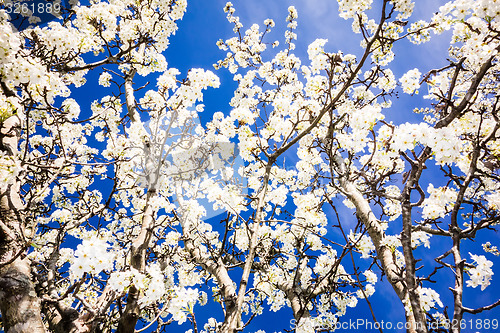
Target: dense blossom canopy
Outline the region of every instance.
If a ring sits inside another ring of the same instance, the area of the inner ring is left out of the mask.
[[[15,0],[4,0],[0,12],[0,293],[1,322],[5,332],[161,332],[179,327],[202,333],[248,331],[267,313],[289,308],[284,330],[292,319],[295,332],[333,331],[350,309],[365,301],[369,305],[380,283],[389,284],[400,303],[409,332],[460,332],[465,315],[493,309],[500,301],[469,309],[463,297],[464,288],[476,288],[477,294],[491,285],[498,240],[494,232],[500,216],[500,141],[499,100],[500,0],[453,0],[443,5],[427,22],[413,16],[416,3],[409,0],[338,0],[340,17],[351,22],[363,51],[358,55],[325,51],[331,48],[326,39],[317,39],[308,46],[306,59],[296,56],[298,11],[290,5],[283,40],[269,40],[276,23],[271,19],[244,28],[231,2],[223,8],[235,36],[217,42],[222,57],[213,70],[194,68],[184,73],[170,66],[164,52],[188,6],[186,0],[91,0],[87,5],[69,1],[57,19],[41,25],[33,12],[22,13],[29,21],[21,28],[13,22],[7,6]],[[451,35],[446,65],[427,72],[414,68],[399,77],[391,69],[397,43],[424,44],[441,33]],[[228,70],[237,84],[227,112],[215,112],[208,123],[200,124],[197,113],[204,111],[203,93],[222,85],[216,73]],[[417,101],[401,113],[414,112],[416,121],[394,122],[389,115],[398,92]],[[72,91],[79,87],[100,92],[88,110]],[[194,315],[210,309],[210,318],[200,320]],[[433,256],[421,256],[433,245]]]

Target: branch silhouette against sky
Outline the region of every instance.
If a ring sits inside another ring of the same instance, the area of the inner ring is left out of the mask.
[[[207,333],[222,332],[398,332],[421,333],[496,332],[500,321],[499,281],[494,271],[499,263],[500,160],[499,101],[500,0],[365,0],[311,1],[95,0],[0,0],[0,331],[8,333],[173,332]]]

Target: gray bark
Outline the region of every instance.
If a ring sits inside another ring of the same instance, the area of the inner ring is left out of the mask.
[[[2,314],[4,332],[13,333],[29,332],[34,333],[42,333],[46,332],[41,316],[40,302],[35,291],[31,278],[29,262],[24,258],[28,242],[24,235],[25,227],[23,217],[24,206],[20,196],[20,182],[14,172],[12,181],[8,184],[0,184],[0,310]],[[20,130],[20,119],[16,116],[11,116],[0,125],[0,150],[7,156],[14,156],[17,152],[17,146]]]

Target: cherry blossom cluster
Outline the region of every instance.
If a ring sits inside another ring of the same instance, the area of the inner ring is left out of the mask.
[[[299,59],[296,32],[299,16],[295,7],[288,7],[283,45],[265,40],[276,23],[270,18],[245,30],[230,1],[223,7],[236,36],[216,42],[223,54],[215,69],[228,69],[237,85],[229,105],[213,112],[212,120],[202,126],[197,118],[207,89],[220,87],[220,80],[214,72],[196,67],[184,73],[168,65],[164,53],[187,7],[186,1],[97,0],[66,13],[64,19],[17,33],[8,21],[8,15],[0,9],[0,120],[2,140],[16,137],[4,132],[8,126],[21,128],[19,145],[4,141],[0,158],[0,192],[16,188],[27,208],[23,213],[23,242],[34,248],[28,255],[37,292],[43,294],[44,307],[62,316],[76,309],[87,322],[114,330],[127,315],[146,324],[192,323],[206,332],[242,330],[245,321],[289,307],[296,321],[296,332],[314,332],[321,328],[334,329],[340,317],[375,294],[379,275],[385,276],[401,301],[408,318],[418,321],[443,317],[441,297],[429,282],[435,277],[414,269],[421,249],[435,246],[440,250],[452,243],[436,260],[425,259],[425,266],[451,269],[455,303],[463,304],[457,288],[481,286],[483,291],[493,280],[492,262],[486,256],[498,255],[497,244],[483,243],[484,255],[470,254],[471,264],[462,259],[459,245],[496,226],[500,210],[498,90],[499,2],[455,0],[443,5],[429,22],[411,18],[417,3],[407,0],[382,1],[382,15],[374,15],[374,1],[338,0],[340,17],[352,20],[352,30],[360,35],[361,55],[332,52],[328,40],[320,37],[307,46],[307,58]],[[397,78],[388,65],[399,57],[393,45],[400,42],[420,44],[450,29],[449,65],[423,74],[417,67]],[[390,121],[393,96],[401,90],[427,106],[415,110],[422,121]],[[77,102],[71,89],[88,84],[102,86],[88,110]],[[223,308],[202,326],[195,323],[197,307],[219,305]],[[137,75],[155,78],[141,90]],[[443,177],[434,181],[431,171]]]

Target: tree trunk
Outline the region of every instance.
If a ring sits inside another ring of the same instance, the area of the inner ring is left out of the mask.
[[[29,272],[30,268],[28,263],[24,260],[18,258],[12,263],[4,267],[0,271],[0,308],[2,315],[4,331],[10,333],[29,333],[42,333],[46,332],[40,314],[41,312],[40,303],[31,281]]]
[[[355,206],[358,219],[363,223],[375,247],[377,255],[383,271],[386,275],[389,282],[399,298],[403,303],[409,297],[407,288],[403,283],[403,277],[399,274],[400,268],[395,261],[393,254],[390,248],[384,244],[385,233],[370,206],[368,201],[364,198],[362,193],[357,189],[355,185],[348,177],[348,172],[342,157],[337,152],[333,157],[333,162],[339,175],[339,181],[345,195]],[[420,321],[415,319],[414,313],[406,313],[406,319],[408,326],[407,333],[422,333],[426,332],[426,327],[421,327]],[[420,308],[419,304],[415,305]]]
[[[3,328],[5,332],[14,333],[42,333],[46,332],[41,316],[41,307],[30,276],[30,264],[24,257],[26,249],[25,228],[22,212],[24,207],[20,195],[20,182],[15,171],[15,158],[20,127],[20,119],[16,116],[12,116],[0,124],[0,149],[4,155],[2,159],[2,168],[7,168],[1,172],[13,171],[9,183],[0,183],[0,310],[2,314]]]

